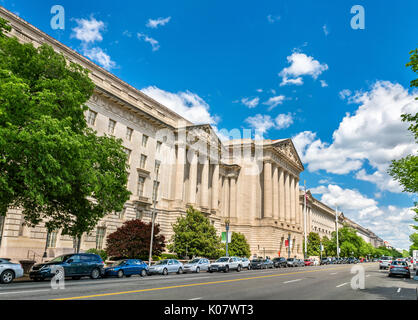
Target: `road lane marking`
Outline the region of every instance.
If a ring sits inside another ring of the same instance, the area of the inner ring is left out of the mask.
[[[343,286],[349,283],[348,282],[335,286],[338,288]]]
[[[147,292],[165,290],[177,288],[181,288],[197,286],[210,285],[224,283],[228,283],[258,279],[276,277],[288,275],[326,271],[330,270],[343,269],[343,268],[348,269],[346,266],[344,267],[339,267],[326,269],[306,271],[295,272],[289,273],[283,273],[271,275],[260,276],[244,278],[215,281],[202,283],[196,283],[180,285],[170,286],[165,287],[144,289],[118,292],[97,294],[91,295],[64,298],[52,299],[55,300],[72,300],[92,298],[110,296],[128,294]]]
[[[398,294],[401,290],[401,288],[398,288],[397,292]]]
[[[0,295],[9,294],[14,294],[27,293],[31,293],[45,291],[49,291],[53,289],[45,289],[43,290],[36,290],[26,291],[22,291],[6,292],[1,292]]]
[[[329,275],[334,275],[338,273],[336,272],[332,273]]]
[[[202,299],[202,297],[199,297],[190,299],[188,300],[198,300]]]
[[[282,283],[286,283],[284,284],[289,283],[300,281],[303,279],[294,279],[296,280],[292,280],[288,281]]]

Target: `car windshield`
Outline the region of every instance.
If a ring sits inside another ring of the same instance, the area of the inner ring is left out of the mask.
[[[401,265],[405,266],[408,264],[406,262],[402,261],[396,261],[392,262],[392,265]]]
[[[123,265],[128,264],[128,260],[122,260],[120,261],[119,261],[115,264],[118,265]]]
[[[286,260],[290,261],[294,261],[294,258],[289,258]]]
[[[160,261],[159,261],[155,264],[158,265],[163,265],[168,264],[168,260],[162,260]]]
[[[225,262],[229,261],[229,258],[220,258],[215,262]]]
[[[195,264],[199,262],[201,260],[199,259],[195,259],[191,260],[187,263],[191,264]]]
[[[71,257],[74,255],[61,255],[63,256],[59,256],[49,261],[50,262],[62,262],[66,261]]]
[[[384,256],[380,259],[383,260],[392,260],[392,258],[390,257]]]

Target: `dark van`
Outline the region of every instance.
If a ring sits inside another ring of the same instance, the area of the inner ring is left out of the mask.
[[[78,254],[67,254],[59,256],[48,262],[34,265],[29,274],[30,278],[36,281],[39,280],[50,279],[55,276],[60,269],[51,270],[51,267],[56,266],[62,267],[64,271],[64,277],[70,277],[75,280],[77,280],[84,276],[88,276],[93,279],[97,279],[104,275],[104,263],[101,257],[95,254],[80,253]]]

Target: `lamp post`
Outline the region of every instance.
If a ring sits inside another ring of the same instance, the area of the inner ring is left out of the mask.
[[[306,260],[307,256],[307,229],[306,231],[307,225],[307,218],[306,216],[307,212],[306,207],[307,203],[306,184],[306,180],[304,180],[304,245],[305,243],[304,250],[304,257]]]
[[[158,186],[157,186],[155,187],[154,187],[153,206],[152,214],[152,218],[151,237],[150,241],[149,258],[149,266],[151,266],[152,256],[153,239],[154,235],[154,227],[156,210],[157,196]]]
[[[336,224],[336,241],[337,243],[336,242],[337,248],[337,257],[339,260],[339,246],[338,229],[338,207],[336,207],[335,216],[336,222],[335,220]]]
[[[225,221],[226,235],[226,256],[229,257],[228,248],[228,241],[229,227],[229,223],[230,223],[228,219]]]

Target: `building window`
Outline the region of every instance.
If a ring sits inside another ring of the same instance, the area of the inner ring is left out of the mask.
[[[126,148],[124,148],[124,152],[126,153],[127,157],[127,162],[130,163],[131,150]]]
[[[153,200],[157,200],[158,196],[158,192],[159,184],[161,184],[157,181],[154,181],[153,190],[153,194],[152,198]]]
[[[106,229],[103,227],[98,227],[96,233],[96,249],[97,249],[101,250],[103,247],[103,242],[105,234]]]
[[[159,177],[160,170],[161,164],[161,162],[159,161],[155,161],[155,169],[154,167],[155,178],[158,179]]]
[[[131,141],[133,132],[133,129],[129,128],[128,126],[127,128],[126,135],[126,139],[129,141]]]
[[[142,219],[143,215],[143,210],[137,209],[136,212],[136,219]]]
[[[57,232],[55,231],[49,232],[48,230],[47,237],[47,248],[55,248],[56,246]]]
[[[144,192],[145,178],[141,176],[139,177],[138,178],[138,184],[137,195],[140,197],[142,197]]]
[[[147,156],[143,154],[141,155],[140,164],[140,168],[145,169],[146,166]]]
[[[115,213],[117,215],[119,219],[123,219],[125,214],[126,208],[124,208],[120,211]]]
[[[161,150],[162,142],[158,141],[157,142],[156,151],[159,153]]]
[[[108,128],[108,133],[110,134],[114,134],[115,127],[116,125],[116,121],[115,121],[111,119],[109,119]]]
[[[97,112],[95,112],[91,110],[89,110],[88,113],[87,120],[88,124],[94,126],[95,124],[96,119],[97,115]]]
[[[145,135],[143,135],[142,140],[142,147],[146,148],[147,146],[148,141],[149,137]]]

